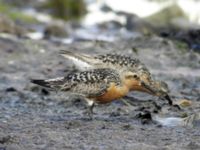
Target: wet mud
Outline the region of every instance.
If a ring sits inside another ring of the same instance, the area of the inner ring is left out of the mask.
[[[8,37],[0,37],[0,68],[1,72],[0,77],[0,150],[18,150],[37,149],[46,150],[61,149],[100,150],[114,150],[118,149],[131,150],[156,150],[179,149],[183,150],[194,149],[200,149],[200,131],[198,125],[193,127],[187,126],[180,126],[170,127],[164,126],[151,119],[156,115],[165,116],[182,117],[187,116],[199,111],[200,95],[200,55],[192,51],[185,51],[177,48],[173,41],[155,36],[147,37],[141,37],[134,39],[122,40],[111,42],[78,41],[71,44],[65,45],[58,42],[52,42],[45,40],[35,41],[24,38]],[[179,110],[172,108],[164,101],[144,93],[133,92],[123,99],[132,104],[128,105],[119,100],[109,104],[96,106],[94,110],[94,120],[88,120],[84,112],[87,110],[86,104],[80,97],[67,93],[49,91],[31,83],[29,79],[36,78],[40,79],[62,76],[75,69],[73,64],[59,55],[59,50],[66,49],[72,51],[78,51],[91,54],[102,53],[117,53],[132,56],[140,59],[149,69],[155,78],[167,82],[171,91],[170,95],[175,103],[182,99],[186,99],[191,101],[191,105],[187,107],[183,107]]]

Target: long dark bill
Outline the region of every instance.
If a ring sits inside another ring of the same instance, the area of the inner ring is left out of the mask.
[[[168,94],[165,96],[163,97],[168,101],[169,105],[173,105],[173,102]]]
[[[155,90],[150,86],[143,81],[141,83],[143,87],[144,87],[148,90],[153,94],[156,95],[156,90]],[[173,102],[168,94],[165,95],[167,96],[162,97],[168,101],[169,105],[173,105]]]
[[[141,84],[143,87],[153,94],[156,94],[156,91],[150,86],[143,81],[142,80]]]

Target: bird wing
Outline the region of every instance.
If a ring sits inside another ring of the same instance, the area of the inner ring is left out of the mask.
[[[35,79],[31,80],[32,83],[37,84],[44,87],[54,90],[59,91],[67,91],[81,95],[83,95],[87,97],[94,97],[103,95],[107,90],[108,86],[109,88],[109,83],[103,81],[99,83],[98,82],[88,83],[85,82],[81,83],[77,82],[73,82],[65,81],[64,77],[60,77],[62,78],[49,79],[45,80]]]
[[[84,95],[88,97],[99,96],[105,93],[110,85],[112,83],[116,83],[114,84],[119,85],[121,82],[119,75],[116,71],[111,69],[106,68],[104,69],[99,69],[81,72],[68,74],[66,77],[61,77],[52,79],[42,80],[31,80],[32,83],[55,90],[63,91],[67,91],[82,95]]]
[[[31,79],[31,82],[38,85],[45,87],[50,89],[57,90],[61,89],[63,85],[65,82],[65,77],[57,77],[59,78],[47,79],[46,80],[40,79]]]
[[[103,82],[101,83],[94,83],[90,84],[82,83],[74,85],[69,91],[70,91],[74,93],[79,93],[77,94],[83,95],[87,97],[95,97],[103,95],[105,93],[106,93],[107,90],[110,84],[110,83]],[[65,88],[61,89],[64,90],[65,90]]]
[[[103,63],[99,62],[100,61],[96,59],[92,56],[86,54],[74,52],[72,52],[65,50],[61,50],[60,53],[61,55],[70,60],[72,60],[72,61],[78,69],[84,71],[84,70],[93,69],[96,67],[94,66],[98,66],[102,64]]]
[[[97,68],[108,68],[117,69],[126,68],[132,70],[130,71],[138,72],[138,71],[142,73],[143,74],[144,72],[150,76],[149,70],[146,67],[139,59],[134,58],[127,56],[115,54],[110,54],[94,55],[96,56],[84,54],[82,53],[72,52],[65,50],[61,50],[60,53],[62,55],[66,58],[70,59],[75,65],[79,70],[87,70]]]

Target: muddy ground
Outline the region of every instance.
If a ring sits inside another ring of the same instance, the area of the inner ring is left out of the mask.
[[[24,38],[10,37],[0,37],[0,68],[1,72],[0,77],[0,150],[25,150],[29,149],[52,150],[56,149],[60,150],[64,149],[97,150],[114,150],[118,149],[129,150],[169,150],[173,149],[188,150],[200,149],[200,133],[199,126],[193,127],[182,126],[170,127],[163,126],[147,120],[142,120],[138,117],[143,111],[142,107],[146,107],[151,103],[138,103],[138,100],[142,101],[156,101],[164,107],[158,114],[168,116],[179,116],[188,115],[199,111],[200,95],[200,55],[189,50],[184,50],[177,48],[173,41],[160,38],[155,36],[149,37],[140,37],[135,39],[121,40],[112,43],[106,42],[78,41],[68,45],[44,40],[36,41]],[[134,92],[130,93],[129,97],[135,97],[137,102],[129,98],[135,105],[129,107],[120,101],[116,101],[110,104],[95,107],[95,113],[93,121],[89,121],[84,113],[87,108],[84,101],[77,96],[64,93],[58,93],[46,90],[30,83],[30,78],[48,78],[62,76],[73,70],[73,65],[57,53],[62,49],[74,51],[78,51],[91,54],[100,53],[119,53],[139,58],[143,62],[147,65],[153,75],[157,79],[163,80],[168,83],[171,91],[171,95],[174,101],[185,99],[192,101],[192,105],[179,111],[169,107],[167,103],[147,94]],[[150,105],[149,111],[153,112]]]

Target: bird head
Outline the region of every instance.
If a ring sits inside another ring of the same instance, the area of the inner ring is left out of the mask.
[[[142,80],[139,73],[135,72],[128,71],[124,71],[124,82],[131,91],[140,91],[149,93],[153,93],[154,92],[149,85],[149,82],[145,81]]]
[[[137,76],[137,80],[132,80],[135,82],[132,82],[130,90],[135,91],[139,91],[148,93],[152,95],[157,96],[163,99],[166,99],[170,105],[172,105],[172,101],[169,95],[168,95],[170,91],[168,86],[166,82],[157,80],[153,80],[150,73],[149,74],[148,70],[146,71],[142,70],[144,71],[139,71],[136,73],[135,73]]]

